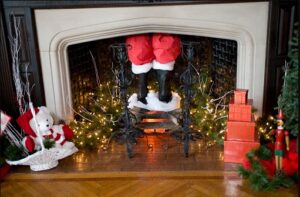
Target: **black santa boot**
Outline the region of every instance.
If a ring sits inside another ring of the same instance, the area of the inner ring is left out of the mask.
[[[166,103],[170,102],[172,98],[172,95],[169,82],[169,77],[168,79],[169,73],[171,71],[165,70],[156,69],[156,75],[159,86],[159,100]]]
[[[147,101],[146,99],[148,92],[148,87],[147,89],[148,84],[147,80],[148,76],[148,73],[142,73],[137,75],[138,77],[138,101],[142,102],[143,104],[147,105]]]

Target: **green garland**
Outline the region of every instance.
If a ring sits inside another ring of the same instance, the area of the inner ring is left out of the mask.
[[[250,164],[250,169],[246,169],[242,166],[239,166],[238,171],[239,175],[249,180],[250,186],[253,190],[258,191],[268,191],[276,189],[283,187],[287,188],[293,186],[294,182],[292,178],[287,176],[283,173],[279,175],[271,177],[272,178],[268,177],[268,176],[266,171],[259,161],[262,160],[266,160],[271,159],[272,155],[272,152],[266,146],[262,145],[258,149],[254,150],[252,150],[248,153],[247,154],[247,158]]]

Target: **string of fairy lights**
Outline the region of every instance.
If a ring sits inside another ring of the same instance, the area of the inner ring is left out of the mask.
[[[277,122],[276,118],[273,117],[275,116],[269,115],[265,116],[263,116],[258,118],[255,122],[256,122],[256,131],[259,135],[261,139],[262,142],[267,141],[265,142],[272,141],[273,143],[274,139],[271,134],[271,131],[276,128],[277,124]]]
[[[196,82],[193,88],[195,93],[195,97],[192,101],[190,111],[192,119],[192,123],[191,128],[196,131],[200,132],[205,138],[206,144],[208,147],[217,144],[222,144],[224,140],[224,135],[226,130],[226,126],[228,110],[228,101],[232,91],[229,91],[219,98],[215,98],[212,96],[213,82],[209,75],[208,70],[203,70],[197,75]]]
[[[121,112],[122,112],[122,105],[119,99],[118,90],[117,86],[110,82],[99,84],[95,93],[89,93],[90,104],[87,110],[84,106],[80,106],[78,112],[75,113],[75,120],[69,124],[74,131],[75,136],[73,142],[80,148],[95,148],[99,147],[106,150],[109,137],[111,136],[112,132],[119,128],[117,123]],[[195,94],[195,96],[191,104],[190,112],[192,120],[191,129],[200,132],[204,138],[208,147],[217,144],[223,144],[225,134],[226,130],[229,99],[233,91],[229,91],[219,98],[214,98],[212,95],[212,90],[213,82],[209,76],[208,73],[202,72],[198,77],[193,87]],[[276,127],[276,121],[272,115],[267,117],[262,117],[257,119],[256,124],[256,130],[260,137],[267,141],[273,139],[269,132]],[[147,86],[151,90],[155,85],[155,84]]]
[[[69,124],[74,131],[75,136],[73,142],[80,148],[95,148],[99,146],[104,149],[112,132],[119,128],[117,122],[119,116],[122,111],[122,106],[118,94],[117,87],[112,83],[108,82],[99,84],[95,93],[88,93],[90,102],[88,109],[82,106],[81,105],[76,113],[75,120]],[[201,132],[202,136],[206,136],[207,141],[209,145],[223,142],[224,138],[224,134],[226,127],[227,108],[225,96],[216,100],[211,96],[212,84],[212,80],[205,75],[205,80],[201,74],[194,86],[196,95],[191,104],[190,112],[192,116],[192,121],[191,128],[196,131]],[[151,90],[157,85],[152,84],[147,87]]]
[[[89,94],[91,103],[88,109],[87,109],[82,106],[79,107],[79,111],[76,113],[75,120],[70,123],[71,128],[74,130],[74,142],[78,147],[83,148],[94,148],[100,146],[104,149],[109,137],[114,130],[118,128],[117,121],[119,116],[122,109],[122,105],[115,92],[110,91],[116,88],[116,86],[114,86],[109,82],[105,83],[99,84],[95,93]]]

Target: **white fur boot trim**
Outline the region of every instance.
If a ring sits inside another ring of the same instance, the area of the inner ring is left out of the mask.
[[[147,105],[139,101],[138,100],[137,95],[136,93],[132,94],[128,100],[128,108],[132,109],[135,107],[141,108],[149,110],[159,111],[163,111],[167,112],[172,111],[178,109],[180,109],[180,102],[181,98],[180,97],[177,93],[173,92],[172,93],[172,99],[170,102],[166,103],[159,100],[157,92],[149,91],[146,98],[147,102]]]
[[[151,61],[150,63],[149,63],[138,65],[132,63],[132,71],[134,74],[138,74],[147,73],[150,69],[151,71],[151,69],[153,65]]]
[[[154,60],[153,63],[153,69],[157,69],[164,70],[172,71],[174,68],[175,61],[172,61],[164,64],[157,62],[159,61]]]

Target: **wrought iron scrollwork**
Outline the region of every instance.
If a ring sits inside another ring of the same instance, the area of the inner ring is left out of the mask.
[[[133,119],[135,116],[129,111],[128,106],[128,101],[127,90],[130,85],[131,85],[132,79],[132,75],[129,75],[126,71],[125,67],[128,60],[127,55],[126,48],[129,46],[124,43],[119,43],[117,44],[111,45],[111,46],[113,53],[113,62],[114,70],[117,70],[117,76],[119,83],[118,85],[120,89],[120,98],[122,102],[123,106],[123,111],[119,119],[119,122],[122,127],[120,130],[113,132],[112,137],[113,138],[117,138],[122,139],[126,142],[127,150],[128,157],[131,158],[132,156],[132,145],[137,142],[136,138],[143,133],[138,129],[133,127]]]
[[[184,101],[183,100],[182,117],[182,124],[181,129],[174,132],[173,133],[173,134],[176,138],[177,139],[183,142],[184,146],[184,152],[186,157],[188,157],[189,151],[189,146],[190,140],[193,140],[198,139],[201,137],[198,132],[193,131],[190,127],[191,126],[190,107],[191,101],[195,95],[194,90],[193,92],[192,86],[195,82],[194,77],[194,66],[193,68],[194,55],[195,51],[193,46],[201,44],[198,42],[182,42],[182,50],[181,54],[183,59],[188,62],[185,70],[180,76],[181,87],[180,87],[183,93]]]
[[[137,142],[136,138],[144,134],[140,129],[134,127],[133,120],[136,116],[130,112],[128,108],[128,104],[127,89],[131,83],[132,79],[132,75],[126,74],[125,65],[128,60],[126,50],[129,46],[124,43],[110,45],[113,50],[113,62],[118,65],[112,69],[118,70],[117,75],[119,83],[120,92],[121,100],[123,104],[124,108],[119,120],[123,128],[113,133],[111,138],[115,137],[124,139],[126,141],[128,157],[131,158],[132,156],[132,145]],[[189,151],[189,146],[190,140],[198,139],[201,137],[198,132],[193,131],[190,127],[191,123],[190,110],[190,104],[195,94],[192,89],[192,85],[194,84],[194,69],[193,65],[194,57],[194,46],[200,44],[197,42],[182,42],[182,58],[187,61],[187,65],[185,70],[180,77],[181,87],[180,87],[183,93],[184,99],[182,111],[182,124],[180,128],[172,133],[176,138],[184,143],[184,152],[186,157],[188,157]]]

